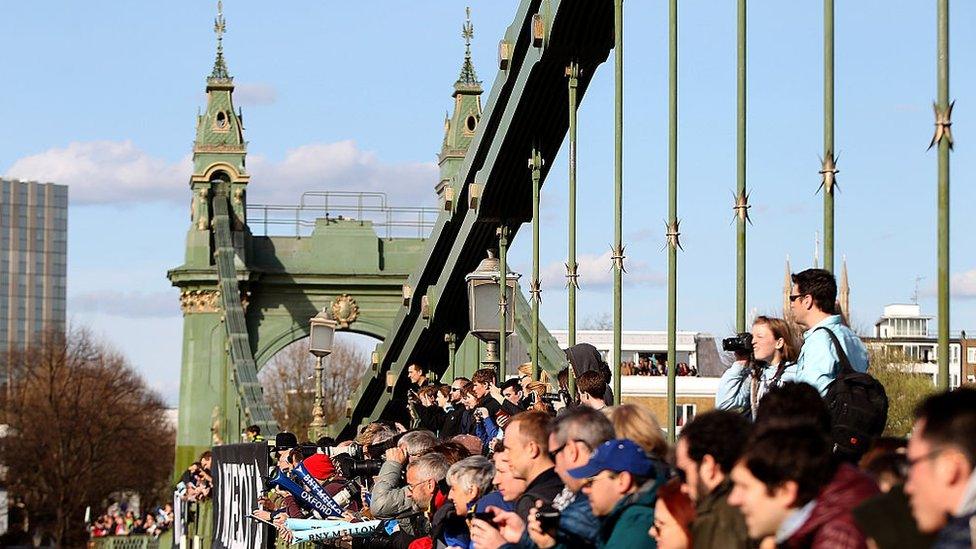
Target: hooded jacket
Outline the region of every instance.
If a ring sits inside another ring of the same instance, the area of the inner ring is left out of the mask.
[[[866,549],[866,537],[855,523],[852,510],[867,499],[880,493],[876,483],[868,476],[847,463],[839,465],[831,481],[822,489],[808,518],[781,546],[791,549],[809,548],[816,549]]]
[[[574,374],[577,378],[587,371],[594,370],[600,373],[604,378],[607,384],[604,396],[604,402],[609,403],[614,403],[612,389],[610,388],[611,372],[610,368],[603,358],[599,351],[591,344],[587,343],[581,343],[568,348],[564,351],[573,369]]]

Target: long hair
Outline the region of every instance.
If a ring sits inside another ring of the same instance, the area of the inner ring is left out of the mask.
[[[679,478],[674,478],[662,486],[658,492],[658,498],[665,506],[671,514],[686,536],[688,540],[688,547],[692,547],[693,543],[692,534],[690,528],[692,523],[696,518],[696,513],[694,505],[686,494],[681,491],[681,482]]]
[[[780,351],[783,363],[795,363],[799,354],[799,348],[795,334],[789,323],[783,319],[775,317],[757,316],[753,322],[753,326],[760,324],[765,325],[772,333],[774,338],[781,338],[785,341],[783,347]]]

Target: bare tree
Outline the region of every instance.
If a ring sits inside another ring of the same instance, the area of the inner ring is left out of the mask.
[[[87,504],[97,508],[113,491],[127,490],[139,492],[145,502],[158,501],[167,488],[173,464],[175,434],[164,418],[165,407],[159,396],[149,388],[121,354],[93,339],[86,331],[73,331],[69,334],[47,333],[40,342],[9,356],[14,374],[5,411],[10,431],[0,444],[0,460],[8,467],[6,481],[10,491],[23,501],[31,516],[32,524],[49,533],[57,546],[80,546],[86,537],[83,522],[83,512]]]
[[[300,438],[306,436],[311,420],[315,394],[314,381],[315,358],[308,352],[308,338],[297,341],[284,348],[258,373],[264,388],[264,395],[280,428],[294,433]],[[324,415],[327,423],[332,424],[344,419],[348,397],[358,386],[362,375],[369,362],[365,354],[351,343],[338,338],[334,342],[332,354],[323,361],[323,373]]]
[[[586,317],[582,324],[582,329],[587,330],[609,330],[613,329],[613,320],[611,314],[606,312],[601,313],[597,313],[589,315]]]

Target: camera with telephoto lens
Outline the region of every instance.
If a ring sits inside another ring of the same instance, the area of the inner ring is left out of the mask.
[[[552,531],[557,529],[560,521],[560,512],[550,505],[545,505],[536,512],[536,517],[543,531]]]
[[[540,400],[545,403],[552,404],[560,402],[568,406],[571,400],[568,390],[562,389],[556,393],[545,393],[540,396],[537,392],[531,392],[531,402],[534,404]]]
[[[347,455],[354,459],[363,459],[364,455],[362,446],[354,442],[343,447],[335,446],[325,446],[321,447],[322,452],[333,459],[341,455]]]
[[[752,342],[752,337],[751,333],[745,332],[744,333],[740,333],[733,337],[723,339],[722,344],[723,350],[726,351],[745,354],[751,354],[753,349]]]
[[[347,454],[341,454],[333,458],[333,462],[339,470],[344,478],[350,479],[357,478],[370,478],[378,474],[384,461],[377,459],[357,459]]]

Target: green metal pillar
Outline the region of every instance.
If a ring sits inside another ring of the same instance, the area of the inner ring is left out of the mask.
[[[936,139],[938,143],[938,237],[937,260],[938,292],[938,381],[940,390],[946,390],[950,387],[949,372],[949,340],[950,318],[949,295],[950,186],[949,169],[949,153],[952,146],[952,139],[950,131],[952,106],[949,100],[949,0],[937,0],[937,86],[938,102],[936,112]]]
[[[457,341],[456,334],[452,333],[445,334],[445,340],[448,345],[448,370],[450,377],[447,381],[448,383],[452,383],[457,376],[456,367],[456,355]]]
[[[615,196],[614,205],[614,237],[613,260],[614,275],[613,284],[613,337],[612,360],[614,404],[621,404],[621,371],[620,367],[622,338],[622,278],[624,254],[624,247],[622,242],[623,144],[623,0],[614,0],[615,51],[615,105],[614,114],[615,126],[614,181]]]
[[[824,45],[824,105],[823,110],[824,120],[823,124],[824,156],[822,170],[826,171],[833,170],[833,174],[821,172],[826,176],[832,176],[836,171],[835,164],[834,131],[834,0],[824,0]],[[824,268],[832,273],[834,269],[834,191],[833,178],[829,183],[824,185],[823,221],[824,241],[823,256]]]
[[[539,248],[540,242],[540,191],[541,169],[543,161],[538,149],[533,148],[529,164],[531,171],[533,206],[533,229],[532,233],[533,239],[533,251],[532,278],[530,290],[532,301],[532,331],[531,354],[531,374],[533,380],[538,380],[539,376],[539,311],[541,303],[540,256]]]
[[[566,70],[568,81],[569,117],[569,225],[567,273],[568,283],[568,346],[573,347],[576,343],[576,293],[579,288],[578,279],[578,264],[576,258],[576,211],[577,139],[577,122],[578,100],[577,95],[579,68],[577,62],[571,62]],[[575,374],[571,367],[568,372],[568,390],[571,395],[575,395]]]
[[[678,103],[677,89],[678,25],[677,0],[669,0],[669,134],[668,157],[668,209],[669,213],[668,232],[668,298],[667,344],[668,348],[667,371],[668,431],[669,442],[675,443],[676,435],[676,400],[675,395],[676,357],[676,288],[677,250],[680,244],[678,239],[677,200],[677,117]]]
[[[506,225],[501,225],[498,230],[499,242],[499,286],[500,290],[499,305],[499,335],[498,352],[499,364],[496,373],[496,380],[500,383],[504,377],[507,365],[507,317],[509,306],[507,295],[507,279],[508,269],[507,265],[508,229]]]
[[[746,259],[748,207],[748,194],[746,188],[746,67],[746,51],[747,0],[738,0],[737,21],[737,142],[736,150],[737,160],[736,178],[737,182],[736,212],[737,222],[737,249],[736,264],[737,272],[736,295],[736,332],[741,333],[746,330]]]

